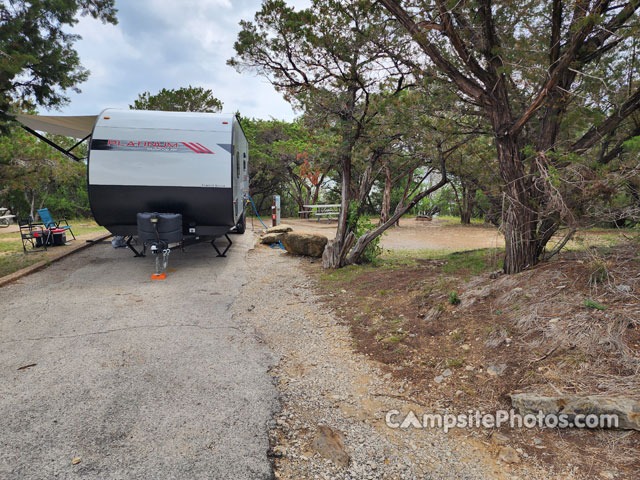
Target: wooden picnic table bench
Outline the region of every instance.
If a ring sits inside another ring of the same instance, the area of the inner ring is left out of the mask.
[[[339,217],[341,204],[319,204],[317,205],[303,205],[303,209],[304,208],[317,217],[318,223],[322,217],[326,218],[329,220]]]

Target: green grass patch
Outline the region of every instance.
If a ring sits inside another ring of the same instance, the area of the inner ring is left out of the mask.
[[[391,336],[387,338],[383,341],[390,343],[398,343],[402,341],[404,337],[400,336]]]
[[[0,277],[11,274],[19,270],[30,266],[44,259],[46,257],[42,254],[25,255],[21,253],[17,254],[0,255]]]
[[[445,225],[463,225],[459,216],[439,215],[434,218],[445,222]],[[482,225],[485,223],[483,219],[477,218],[471,218],[471,224],[478,225]]]
[[[22,253],[23,249],[22,244],[20,240],[14,241],[0,241],[0,253],[7,254]]]
[[[461,359],[450,359],[446,361],[446,366],[450,368],[459,368],[463,366],[464,365],[464,361]]]
[[[498,255],[498,249],[480,249],[471,251],[457,252],[448,255],[443,259],[447,262],[441,267],[443,272],[451,274],[463,273],[467,272],[476,275],[486,271],[492,270],[501,269],[503,265],[503,261],[502,254]]]
[[[386,250],[383,255],[370,264],[348,266],[338,269],[325,271],[321,274],[320,281],[328,288],[337,285],[357,283],[359,279],[366,274],[386,269],[393,270],[419,266],[422,262],[430,260],[439,260],[443,262],[439,267],[441,273],[446,275],[440,279],[437,289],[444,291],[450,290],[453,279],[447,275],[477,275],[487,271],[501,269],[503,264],[503,249],[491,248],[457,252],[438,250]],[[382,289],[376,292],[381,296],[391,293],[390,289]],[[454,298],[449,298],[453,305],[457,305],[456,300],[457,293]]]

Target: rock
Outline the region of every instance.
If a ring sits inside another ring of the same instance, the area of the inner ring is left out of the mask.
[[[470,365],[466,365],[468,366],[465,366],[465,370],[468,371],[472,371],[474,370],[474,366]]]
[[[280,226],[271,227],[266,230],[267,234],[278,233],[284,233],[291,232],[293,229],[291,227],[284,225],[278,225]]]
[[[519,410],[521,415],[530,414],[537,414],[540,410],[546,415],[566,414],[570,416],[578,414],[612,415],[617,417],[618,421],[617,429],[640,430],[640,401],[623,397],[585,396],[545,396],[533,393],[519,393],[510,395],[513,407]],[[616,428],[615,424],[606,425],[606,421],[602,428]]]
[[[449,369],[446,369],[442,372],[442,376],[445,377],[451,376],[453,372]]]
[[[491,435],[491,440],[494,444],[499,446],[503,446],[509,443],[509,438],[501,433],[495,432]]]
[[[279,458],[287,455],[287,450],[285,446],[279,445],[275,446],[272,450],[273,456]]]
[[[282,233],[268,233],[261,237],[260,242],[262,244],[264,244],[269,245],[274,244],[281,240],[281,239],[284,234]]]
[[[607,471],[603,471],[599,473],[600,477],[607,480],[612,480],[616,477],[615,476],[612,472]]]
[[[350,457],[346,452],[344,448],[344,438],[343,434],[327,426],[319,426],[311,444],[312,449],[324,458],[330,460],[337,465],[344,467],[348,466],[350,462]]]
[[[471,348],[470,345],[466,344],[462,344],[464,345],[461,345],[461,349],[466,352],[466,351],[470,351]]]
[[[549,320],[549,323],[553,324],[558,322],[560,319],[560,317],[554,317]]]
[[[542,440],[540,438],[534,437],[534,439],[533,440],[535,445],[540,445],[542,444]]]
[[[283,235],[281,239],[283,245],[288,252],[297,255],[304,255],[314,257],[321,257],[328,241],[327,237],[322,235],[301,233],[296,233],[290,232]]]
[[[520,458],[516,450],[509,446],[502,446],[499,451],[498,457],[502,462],[510,464],[516,464],[520,462]]]
[[[622,293],[630,293],[631,291],[631,287],[628,285],[618,285],[616,288],[616,290]]]
[[[441,375],[439,375],[435,377],[434,380],[435,383],[438,384],[442,383],[444,381],[444,377]]]
[[[492,376],[499,376],[503,374],[507,367],[506,364],[500,364],[498,365],[492,365],[487,368],[487,374],[491,375]]]
[[[502,270],[498,270],[498,271],[493,272],[489,274],[489,278],[492,279],[497,279],[501,274],[502,276],[503,272]]]
[[[76,458],[73,458],[71,462],[73,464],[71,465],[76,465],[80,463],[83,460],[79,457],[74,457]]]

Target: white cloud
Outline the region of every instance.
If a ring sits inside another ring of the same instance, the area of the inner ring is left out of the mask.
[[[239,30],[238,22],[242,19],[250,20],[261,5],[261,0],[195,0],[138,0],[134,2],[117,1],[119,24],[114,27],[89,18],[82,18],[72,31],[84,37],[76,44],[83,66],[92,71],[89,80],[80,86],[82,94],[70,94],[71,103],[61,111],[65,114],[94,114],[106,107],[127,107],[143,91],[155,92],[162,88],[177,88],[189,85],[208,87],[223,101],[225,112],[239,112],[246,116],[265,118],[272,117],[290,119],[294,116],[291,108],[264,78],[249,73],[239,74],[225,63],[234,54],[233,45]],[[297,0],[288,2],[298,8],[304,7],[309,0]]]

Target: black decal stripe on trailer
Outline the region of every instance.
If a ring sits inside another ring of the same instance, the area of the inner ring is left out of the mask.
[[[96,221],[117,235],[126,233],[120,233],[111,229],[116,225],[127,226],[135,226],[137,212],[178,212],[182,214],[185,228],[191,223],[197,226],[224,226],[227,230],[235,225],[232,212],[220,206],[231,205],[233,200],[232,188],[193,187],[184,187],[168,186],[164,187],[150,186],[98,185],[89,185],[89,198]]]

